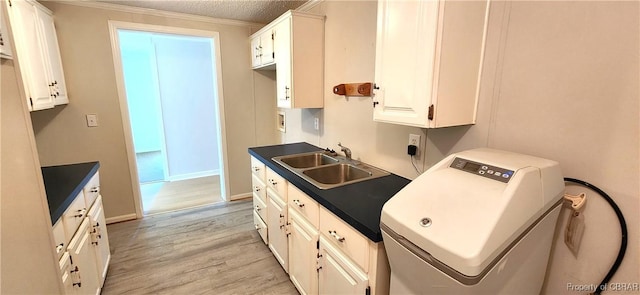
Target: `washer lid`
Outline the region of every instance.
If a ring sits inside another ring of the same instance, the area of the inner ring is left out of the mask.
[[[506,183],[478,176],[458,169],[446,168],[424,173],[404,188],[384,205],[381,220],[384,225],[422,249],[441,262],[467,276],[478,276],[501,251],[545,211],[539,169],[532,167],[516,169],[510,181]]]

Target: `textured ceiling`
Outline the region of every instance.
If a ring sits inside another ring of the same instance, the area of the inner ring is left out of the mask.
[[[136,7],[146,8],[205,16],[217,18],[237,20],[260,23],[269,23],[283,13],[290,9],[294,9],[308,1],[304,0],[287,1],[275,0],[174,0],[96,0],[96,1]]]

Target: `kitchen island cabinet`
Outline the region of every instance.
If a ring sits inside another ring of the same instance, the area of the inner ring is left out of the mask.
[[[288,271],[291,280],[301,294],[328,294],[332,293],[349,294],[389,294],[389,268],[379,226],[381,211],[383,204],[410,181],[393,174],[383,177],[326,190],[321,190],[273,161],[273,157],[322,150],[317,147],[304,143],[290,144],[251,148],[252,166],[256,166],[253,161],[258,160],[267,167],[267,183],[276,182],[269,187],[277,187],[278,183],[286,183],[286,210],[271,212],[282,207],[278,199],[272,208],[268,208],[270,215],[278,219],[277,227],[282,227],[279,217],[286,216],[285,230],[288,244]],[[273,251],[279,262],[284,254]],[[274,189],[268,188],[268,200]],[[276,180],[275,173],[283,180]]]

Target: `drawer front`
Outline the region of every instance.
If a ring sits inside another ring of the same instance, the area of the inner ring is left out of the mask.
[[[266,188],[265,184],[254,175],[252,175],[252,190],[254,195],[256,195],[262,199],[265,204],[266,202]]]
[[[258,213],[258,215],[262,218],[263,222],[267,217],[267,209],[266,202],[263,201],[261,197],[257,196],[254,192],[253,197],[253,199],[254,211]]]
[[[266,178],[266,186],[271,189],[280,196],[281,199],[285,202],[287,202],[287,181],[282,177],[276,173],[272,170],[267,168]]]
[[[252,155],[251,158],[251,170],[253,174],[254,175],[264,182],[266,178],[266,165],[254,157]]]
[[[254,210],[253,214],[255,227],[262,239],[265,244],[268,244],[268,236],[267,225],[263,221],[259,215]]]
[[[319,204],[314,200],[294,186],[290,184],[287,189],[288,191],[288,202],[289,208],[292,208],[302,215],[302,216],[316,228],[319,228]]]
[[[76,197],[67,210],[63,213],[62,217],[62,221],[64,226],[66,241],[70,241],[72,237],[83,220],[87,213],[87,208],[83,192],[80,192]]]
[[[53,227],[54,246],[59,259],[62,257],[63,253],[65,253],[67,246],[67,242],[68,240],[66,238],[65,231],[63,223],[61,219],[59,219],[55,224]]]
[[[361,267],[366,272],[368,272],[369,256],[369,247],[367,238],[363,236],[353,228],[324,208],[320,208],[320,232],[339,249],[342,251]]]
[[[91,206],[94,202],[98,196],[100,192],[99,174],[97,171],[96,173],[89,181],[85,186],[83,189],[86,205],[87,207],[91,207]]]

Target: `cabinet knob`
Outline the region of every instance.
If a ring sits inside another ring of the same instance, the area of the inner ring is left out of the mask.
[[[256,230],[260,230],[260,226],[258,224],[254,224]]]
[[[253,169],[256,173],[257,172],[261,170],[260,169],[258,166],[254,166]]]
[[[255,186],[254,189],[255,192],[259,192],[261,189],[257,186]]]
[[[93,193],[98,193],[99,191],[99,187],[94,187],[92,188],[91,188],[90,192]]]
[[[60,243],[60,244],[56,246],[56,251],[57,253],[61,252],[64,248],[64,243]]]
[[[256,207],[255,210],[257,211],[261,211],[261,209],[258,205],[254,206]]]

